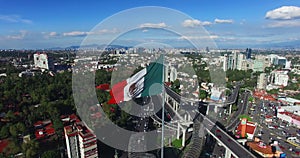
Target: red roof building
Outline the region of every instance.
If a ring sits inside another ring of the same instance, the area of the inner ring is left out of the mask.
[[[4,140],[0,140],[0,153],[3,153],[4,149],[8,146],[9,142],[7,139],[2,139]]]
[[[247,139],[253,139],[257,124],[257,123],[252,122],[248,121],[246,121],[245,128],[245,132],[247,136]],[[241,120],[241,122],[238,126],[236,130],[237,131],[235,132],[240,134],[242,130],[243,125],[242,122]]]
[[[247,146],[252,150],[259,154],[262,157],[268,158],[276,156],[274,157],[280,157],[281,153],[282,155],[283,153],[278,145],[279,144],[272,143],[274,144],[268,145],[267,145],[259,140],[259,139],[256,138],[257,140],[253,142],[247,142]]]
[[[36,129],[35,133],[35,137],[38,139],[46,138],[48,136],[54,135],[55,133],[55,129],[53,127],[52,121],[50,120],[46,120],[42,121],[39,121],[34,124],[34,126]]]

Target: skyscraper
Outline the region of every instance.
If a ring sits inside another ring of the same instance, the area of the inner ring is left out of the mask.
[[[246,59],[251,59],[252,48],[251,50],[251,48],[247,48],[246,51]]]

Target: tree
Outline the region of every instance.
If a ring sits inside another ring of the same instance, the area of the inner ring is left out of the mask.
[[[204,99],[207,97],[207,92],[204,90],[200,90],[199,93],[199,98],[203,100]]]
[[[9,130],[7,125],[4,126],[3,125],[0,131],[0,138],[3,139],[8,137],[9,135]]]
[[[59,157],[59,153],[58,152],[53,150],[49,150],[49,151],[44,152],[41,157],[42,158],[55,158]]]
[[[25,123],[19,122],[15,125],[17,129],[17,130],[22,133],[24,133],[26,130],[26,128],[24,124]]]
[[[53,125],[54,129],[58,132],[62,132],[63,128],[63,125],[59,118],[57,118],[53,120]]]
[[[238,106],[235,104],[233,104],[232,107],[232,111],[237,111],[238,110]]]
[[[11,125],[9,128],[9,130],[10,134],[14,137],[16,137],[18,133],[18,131],[15,125]]]
[[[22,150],[24,154],[25,152],[26,157],[34,157],[36,155],[39,148],[39,144],[38,142],[34,140],[30,140],[29,142],[25,143],[22,144]]]
[[[13,112],[14,111],[9,110],[6,115],[5,117],[11,121],[12,121],[16,119],[16,117]]]
[[[22,150],[21,149],[17,142],[13,141],[10,141],[8,145],[4,150],[4,153],[11,154],[13,155],[18,153]]]
[[[177,78],[176,81],[175,79],[173,83],[172,81],[171,89],[177,93],[178,94],[180,94],[181,90],[180,89],[180,82]]]

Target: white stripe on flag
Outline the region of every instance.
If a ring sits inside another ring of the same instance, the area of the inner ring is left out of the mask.
[[[136,91],[136,90],[140,92],[144,87],[144,76],[146,75],[147,71],[147,69],[145,68],[143,69],[131,77],[126,80],[127,82],[127,84],[124,88],[124,101],[128,101],[132,99],[133,95],[137,94],[135,92],[132,96],[132,94],[130,94],[130,85],[131,87],[134,83],[135,84],[135,88],[134,91]],[[138,96],[134,96],[136,97],[140,97],[141,95],[140,93]]]

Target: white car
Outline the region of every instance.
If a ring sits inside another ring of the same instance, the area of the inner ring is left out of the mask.
[[[268,126],[269,129],[274,129],[274,127],[269,125]]]

